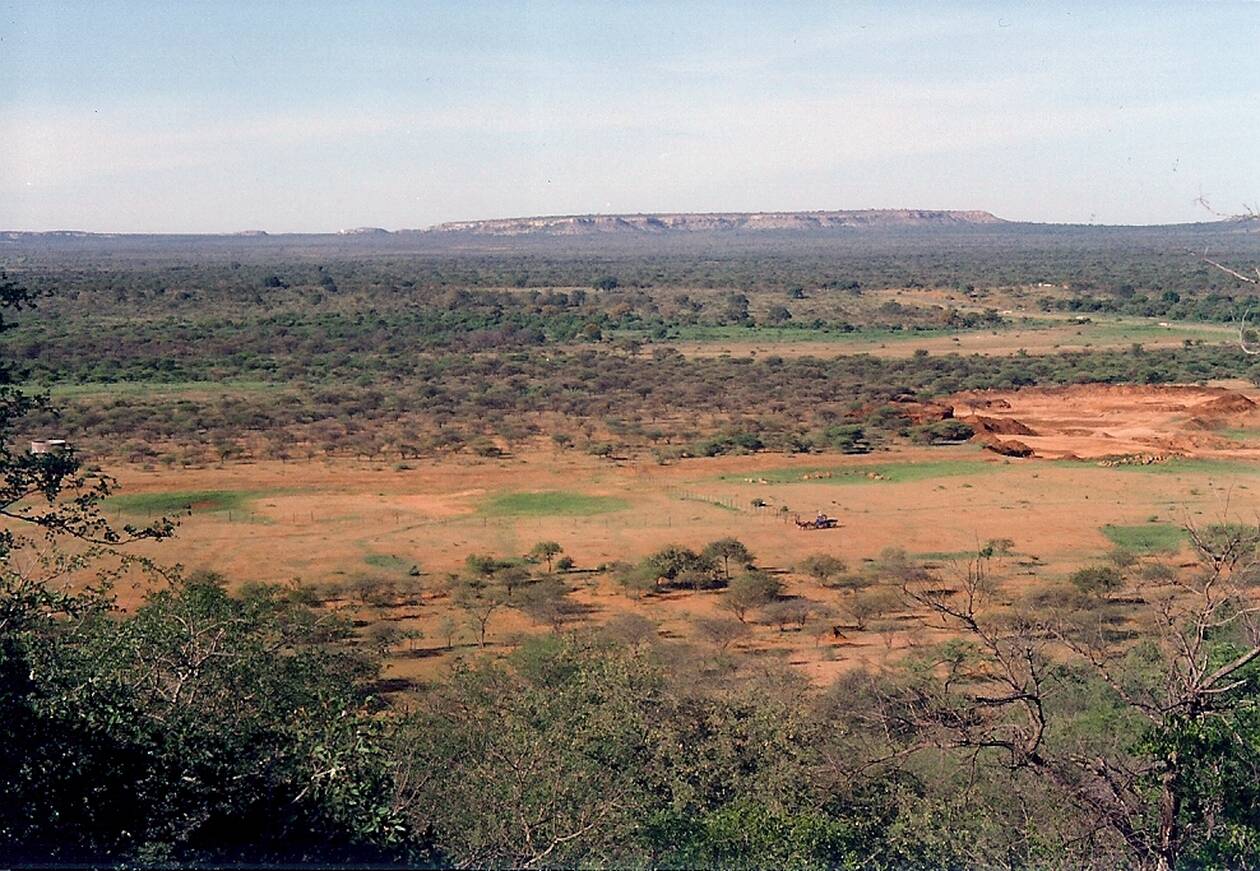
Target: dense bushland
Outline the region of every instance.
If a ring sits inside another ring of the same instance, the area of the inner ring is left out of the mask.
[[[637,356],[592,350],[473,355],[371,355],[344,373],[348,380],[322,384],[278,381],[219,390],[99,393],[62,400],[59,418],[30,417],[31,430],[65,432],[93,451],[145,460],[200,463],[239,456],[294,458],[330,453],[402,458],[477,449],[478,438],[492,437],[487,451],[511,450],[541,436],[565,445],[665,451],[663,455],[724,453],[735,450],[863,450],[879,440],[914,435],[918,404],[962,390],[1084,383],[1191,383],[1218,378],[1256,378],[1260,364],[1227,345],[1141,351],[1107,351],[1003,357],[936,355],[893,360],[858,354],[831,358],[686,358],[673,352]],[[230,374],[222,360],[211,371]]]
[[[1163,579],[1160,589],[1189,588],[1160,606],[1143,609],[1090,591],[1002,607],[995,577],[942,577],[903,562],[885,570],[902,573],[904,594],[959,622],[959,641],[920,645],[879,672],[852,672],[821,692],[785,668],[747,658],[723,644],[707,653],[619,623],[598,631],[573,623],[526,640],[505,658],[471,656],[439,684],[402,691],[377,681],[373,648],[301,589],[249,586],[232,596],[213,575],[173,576],[133,614],[112,613],[105,595],[52,595],[46,582],[7,563],[0,593],[0,700],[5,710],[0,775],[8,800],[0,817],[0,852],[10,863],[173,864],[342,863],[528,866],[884,868],[1005,865],[1019,867],[1250,867],[1259,860],[1254,795],[1260,740],[1252,699],[1258,687],[1250,609],[1213,562],[1231,548],[1249,572],[1257,539],[1256,530],[1205,549],[1203,570],[1217,579],[1220,606],[1195,605],[1195,574]],[[1208,617],[1215,626],[1189,653],[1173,648],[1174,638],[1195,641],[1193,620]],[[1159,633],[1157,619],[1165,610],[1179,618],[1171,635]]]
[[[946,230],[865,230],[860,232],[703,234],[692,236],[505,239],[402,234],[385,238],[277,237],[271,239],[146,237],[5,240],[7,266],[36,291],[54,288],[75,292],[96,286],[121,296],[230,302],[261,290],[309,287],[331,292],[372,285],[383,290],[501,288],[737,288],[746,292],[897,287],[1030,285],[1045,283],[1095,289],[1130,286],[1149,291],[1199,291],[1235,287],[1228,277],[1205,266],[1195,253],[1210,249],[1218,260],[1250,262],[1260,250],[1254,220],[1165,227],[1093,227],[1014,224]]]
[[[145,461],[197,464],[236,457],[294,458],[329,453],[405,458],[465,450],[490,456],[541,438],[607,455],[651,448],[662,458],[746,450],[865,450],[891,438],[935,439],[907,405],[960,390],[1093,381],[1150,383],[1255,376],[1253,362],[1221,348],[977,358],[919,355],[905,361],[841,355],[831,359],[684,359],[656,342],[691,336],[832,339],[841,353],[846,335],[1002,328],[1008,320],[987,301],[995,286],[1017,287],[1048,308],[1223,320],[1243,301],[1232,278],[1171,246],[1210,242],[1221,257],[1251,257],[1258,240],[1242,223],[1135,231],[1010,226],[972,232],[847,234],[662,240],[523,240],[506,247],[474,240],[389,237],[383,240],[67,239],[7,248],[13,266],[39,297],[40,306],[0,340],[36,384],[68,391],[85,384],[92,392],[64,399],[62,419],[30,418],[35,431],[64,433],[92,452]],[[903,294],[895,301],[869,292],[884,287],[956,289],[957,304]]]

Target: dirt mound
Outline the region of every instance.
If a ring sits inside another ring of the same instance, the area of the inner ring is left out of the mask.
[[[1257,405],[1254,401],[1239,393],[1231,391],[1201,403],[1195,406],[1195,412],[1200,416],[1218,416],[1248,413],[1256,409]]]
[[[985,448],[1001,455],[1022,458],[1032,457],[1035,453],[1033,448],[1026,444],[1017,440],[1003,440],[992,438],[982,442]]]
[[[1038,433],[1020,421],[1013,418],[998,418],[976,415],[963,420],[972,426],[977,432],[1001,435],[1013,435],[1034,436]]]
[[[952,406],[933,403],[916,403],[905,404],[905,411],[914,423],[919,424],[937,422],[954,418],[954,410]]]

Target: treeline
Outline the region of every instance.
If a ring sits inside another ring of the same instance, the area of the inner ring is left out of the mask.
[[[689,327],[791,327],[825,336],[867,330],[966,329],[1002,325],[1003,319],[994,311],[961,311],[954,307],[894,303],[855,305],[833,300],[764,304],[754,307],[747,295],[736,293],[698,297],[683,292],[658,300],[641,291],[594,294],[577,290],[527,293],[450,291],[418,301],[392,300],[339,299],[332,305],[296,303],[287,305],[268,298],[230,318],[201,310],[197,316],[175,315],[161,303],[129,305],[125,314],[101,315],[95,306],[49,301],[6,341],[6,352],[29,365],[33,377],[47,383],[186,380],[224,372],[243,377],[304,378],[315,381],[354,375],[353,369],[372,368],[403,356],[430,353],[472,353],[624,338],[627,345],[676,338]]]
[[[1168,320],[1226,322],[1239,318],[1254,301],[1252,297],[1242,294],[1214,292],[1202,295],[1184,295],[1175,290],[1169,290],[1157,295],[1138,292],[1132,285],[1120,285],[1105,295],[1075,294],[1067,298],[1043,297],[1037,301],[1042,311],[1058,311],[1088,313],[1096,312],[1144,317],[1160,317]]]
[[[1210,248],[1216,258],[1246,264],[1260,256],[1260,243],[1245,223],[1226,223],[1176,228],[1055,227],[1017,224],[950,231],[857,232],[814,234],[745,233],[725,236],[573,239],[482,239],[390,238],[385,245],[369,239],[306,245],[241,241],[147,243],[126,239],[85,244],[8,243],[5,267],[35,289],[106,289],[127,297],[237,298],[265,288],[332,285],[343,290],[414,287],[427,289],[589,287],[611,277],[623,288],[711,288],[751,292],[849,288],[1007,286],[1047,283],[1105,288],[1129,284],[1146,291],[1202,291],[1233,286],[1229,278],[1203,263],[1194,252]]]
[[[272,383],[205,396],[170,393],[125,393],[65,399],[57,416],[31,417],[32,432],[71,432],[81,444],[113,455],[138,452],[137,457],[180,456],[184,447],[195,448],[193,462],[205,462],[207,451],[294,458],[328,452],[405,458],[466,450],[497,454],[546,436],[559,447],[601,448],[610,455],[626,449],[685,449],[707,454],[746,450],[864,450],[883,439],[911,436],[913,428],[926,422],[918,405],[959,391],[1097,382],[1152,384],[1260,377],[1260,362],[1230,346],[1191,345],[1181,348],[991,357],[919,354],[901,359],[856,355],[831,358],[688,358],[662,348],[647,354],[552,350],[502,354],[436,356],[375,353],[326,370],[333,383],[307,383],[303,377],[321,378],[325,369],[278,370],[291,384]],[[199,381],[259,376],[253,365],[219,359],[216,364],[174,370],[171,377]]]

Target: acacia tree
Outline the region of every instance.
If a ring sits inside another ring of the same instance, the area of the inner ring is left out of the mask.
[[[514,591],[530,581],[530,573],[524,566],[512,565],[506,565],[495,571],[492,579],[499,584],[506,592],[510,599],[513,595]]]
[[[455,590],[454,601],[468,616],[469,622],[477,634],[479,647],[485,647],[489,623],[494,613],[507,604],[499,589],[480,579],[471,579],[461,583]]]
[[[783,586],[776,578],[764,572],[758,571],[749,571],[735,577],[731,582],[723,600],[723,607],[732,612],[741,623],[747,622],[748,611],[774,601],[782,592]]]
[[[534,559],[540,559],[546,562],[548,574],[552,573],[553,569],[553,564],[556,557],[563,553],[563,548],[558,542],[552,541],[540,541],[534,545],[530,551],[528,556]]]
[[[719,652],[724,652],[734,643],[747,637],[752,630],[744,621],[727,618],[697,617],[694,622],[698,633]]]
[[[1170,869],[1191,852],[1230,865],[1255,859],[1249,846],[1260,833],[1254,809],[1260,794],[1253,774],[1260,769],[1260,721],[1253,699],[1260,686],[1260,607],[1251,594],[1260,576],[1260,528],[1230,523],[1187,529],[1199,559],[1195,571],[1142,573],[1139,610],[1129,613],[1084,595],[1046,611],[1001,606],[994,595],[1000,587],[985,556],[970,561],[952,584],[934,576],[905,582],[903,593],[967,642],[940,647],[912,681],[877,691],[876,719],[897,738],[879,760],[884,763],[932,748],[962,755],[973,763],[994,760],[1016,775],[1030,773],[1052,785],[1082,812],[1086,831],[1111,833],[1128,861],[1145,868]],[[1088,735],[1073,731],[1071,676],[1097,684],[1114,722],[1108,735]]]
[[[724,578],[728,581],[731,579],[730,564],[734,559],[738,565],[745,566],[751,565],[754,559],[753,555],[743,543],[732,537],[724,537],[708,544],[704,549],[701,555],[703,558],[715,561],[721,560]]]
[[[894,591],[881,588],[859,592],[848,602],[846,609],[853,616],[857,630],[865,631],[869,620],[887,614],[897,606],[899,598]]]
[[[452,650],[454,638],[458,631],[458,626],[455,620],[449,615],[445,615],[439,623],[439,631],[445,643],[445,650]]]
[[[527,590],[528,595],[515,604],[519,609],[536,621],[547,624],[557,636],[570,621],[579,617],[583,612],[582,606],[568,597],[569,590],[564,584],[550,577],[535,584]]]
[[[640,565],[644,572],[651,575],[656,581],[676,582],[686,577],[697,583],[705,577],[711,577],[715,572],[715,564],[712,558],[695,552],[688,548],[677,545],[668,545],[643,559]]]
[[[808,574],[823,586],[829,586],[832,579],[844,573],[847,567],[845,562],[831,555],[819,553],[805,557],[798,565],[798,570]]]

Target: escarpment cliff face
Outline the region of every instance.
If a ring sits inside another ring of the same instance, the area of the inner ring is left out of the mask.
[[[890,209],[882,210],[791,211],[735,213],[667,213],[612,215],[547,216],[451,222],[433,226],[429,232],[504,236],[545,235],[644,234],[735,231],[798,231],[876,227],[939,227],[1001,224],[1002,220],[985,211],[966,211]]]

